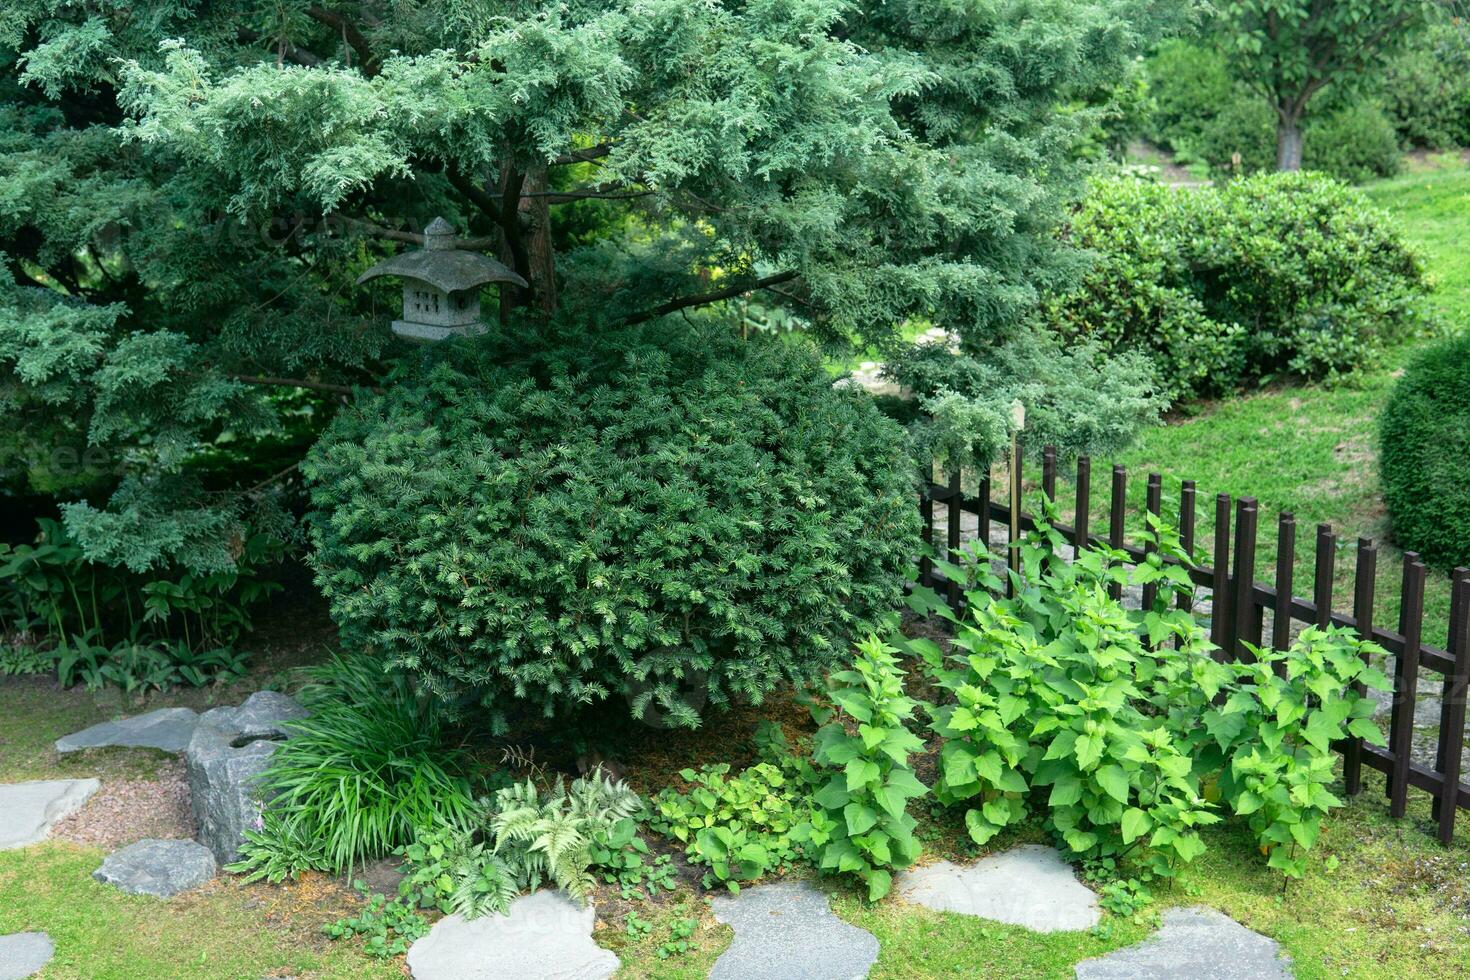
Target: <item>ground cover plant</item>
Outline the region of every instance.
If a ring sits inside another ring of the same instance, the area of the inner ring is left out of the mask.
[[[234,645],[252,627],[251,610],[282,587],[271,576],[271,566],[278,553],[272,540],[261,534],[242,542],[235,569],[199,576],[186,571],[172,576],[167,569],[141,573],[89,560],[61,523],[50,518],[38,520],[38,532],[33,542],[14,545],[0,543],[0,674],[55,674],[65,687],[80,683],[92,689],[111,683],[130,695],[180,684],[195,686],[234,679],[244,673],[242,654]]]
[[[966,618],[957,618],[935,597],[925,604],[956,623],[950,658],[925,646],[926,664],[951,698],[934,711],[934,730],[944,738],[936,799],[963,807],[970,836],[982,845],[1006,827],[1034,817],[1080,860],[1128,862],[1166,879],[1206,851],[1200,831],[1230,814],[1247,820],[1270,866],[1299,879],[1326,812],[1343,804],[1325,788],[1333,777],[1333,745],[1350,735],[1383,744],[1383,735],[1370,720],[1374,705],[1356,686],[1388,690],[1388,679],[1366,663],[1376,648],[1343,630],[1305,630],[1288,652],[1253,650],[1247,662],[1219,662],[1203,628],[1173,601],[1178,590],[1193,590],[1183,569],[1163,562],[1160,556],[1184,557],[1174,533],[1154,522],[1155,557],[1129,573],[1107,549],[1086,550],[1069,562],[1061,557],[1064,538],[1050,526],[1030,535],[1021,552],[1026,577],[1010,600],[974,588]],[[1128,583],[1161,586],[1151,608],[1131,613],[1108,590]]]

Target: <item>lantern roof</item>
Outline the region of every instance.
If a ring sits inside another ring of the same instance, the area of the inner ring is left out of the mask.
[[[529,284],[513,270],[499,261],[479,253],[462,250],[456,247],[453,226],[439,216],[425,230],[423,249],[401,253],[375,265],[359,277],[358,284],[383,276],[392,276],[420,280],[446,292],[463,291],[494,282],[509,282],[524,288]]]

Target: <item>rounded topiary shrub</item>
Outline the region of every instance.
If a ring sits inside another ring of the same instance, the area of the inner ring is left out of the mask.
[[[1068,241],[1089,251],[1093,260],[1074,287],[1043,304],[1044,321],[1064,340],[1091,339],[1111,350],[1142,349],[1154,358],[1163,388],[1173,399],[1212,395],[1282,377],[1332,378],[1379,363],[1385,350],[1424,328],[1427,285],[1420,258],[1404,241],[1393,221],[1354,189],[1317,173],[1271,173],[1242,178],[1219,187],[1175,189],[1129,177],[1096,180],[1067,225]]]
[[[363,398],[334,421],[306,462],[315,512],[311,527],[318,580],[344,633],[421,676],[439,694],[478,693],[498,724],[515,699],[549,713],[625,696],[637,718],[652,710],[663,722],[695,726],[702,706],[760,697],[780,684],[810,681],[847,655],[848,639],[894,609],[918,539],[914,466],[900,430],[861,392],[835,390],[814,350],[776,340],[745,342],[682,325],[546,340],[520,351],[496,337],[439,345],[389,380],[381,396]]]
[[[1380,468],[1383,493],[1397,542],[1404,550],[1417,551],[1428,563],[1443,567],[1470,566],[1470,333],[1428,348],[1410,365],[1393,390],[1380,417]]]

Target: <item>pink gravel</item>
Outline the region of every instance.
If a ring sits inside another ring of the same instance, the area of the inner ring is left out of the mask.
[[[157,779],[148,780],[106,780],[83,808],[59,822],[52,830],[52,837],[110,850],[144,839],[186,839],[195,836],[196,827],[182,761],[160,762]]]

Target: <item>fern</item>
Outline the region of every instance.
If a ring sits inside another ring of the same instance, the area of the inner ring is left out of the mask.
[[[513,876],[520,890],[532,891],[548,881],[579,900],[587,898],[596,884],[590,870],[594,839],[599,832],[608,833],[619,820],[641,814],[644,805],[639,795],[621,782],[598,773],[573,781],[569,789],[561,778],[543,795],[530,779],[501,790],[494,797],[490,827],[495,853]]]

